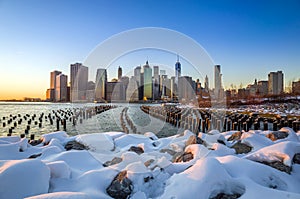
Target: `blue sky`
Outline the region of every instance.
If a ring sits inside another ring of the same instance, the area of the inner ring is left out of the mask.
[[[29,0],[22,1],[8,0],[0,0],[0,99],[7,98],[18,98],[28,96],[35,97],[44,97],[45,91],[49,86],[49,74],[51,70],[58,69],[69,75],[69,64],[76,62],[82,62],[97,45],[113,35],[130,29],[144,27],[161,27],[176,30],[194,39],[208,52],[216,64],[220,64],[223,75],[224,86],[228,88],[231,83],[238,85],[246,85],[253,82],[255,77],[259,80],[266,79],[269,71],[284,70],[286,86],[291,81],[300,79],[300,1],[293,0],[283,1],[247,1],[222,0],[218,1],[148,1],[144,0],[140,1],[76,1],[66,0],[62,1],[56,0],[49,1]],[[133,60],[132,65],[139,65],[140,60]],[[177,59],[174,58],[174,63],[165,63],[167,65],[173,65]]]

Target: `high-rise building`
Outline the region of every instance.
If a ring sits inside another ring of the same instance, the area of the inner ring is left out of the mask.
[[[122,69],[119,65],[118,72],[118,80],[120,80],[122,76]]]
[[[295,94],[299,95],[300,93],[300,80],[297,81],[293,82],[292,83],[292,93]]]
[[[134,70],[134,76],[137,82],[138,86],[138,92],[139,100],[142,100],[143,98],[143,75],[141,71],[141,66],[137,66]]]
[[[100,68],[98,69],[97,69],[95,85],[95,101],[104,101],[106,98],[106,89],[107,77],[107,73],[106,69],[102,69]]]
[[[209,90],[209,83],[208,76],[206,75],[204,84],[204,88],[207,93]]]
[[[143,88],[144,94],[144,100],[152,99],[153,95],[152,97],[152,70],[149,65],[147,60],[146,63],[143,67],[143,84],[144,90]]]
[[[86,94],[88,79],[88,67],[84,66],[80,63],[70,64],[71,81],[71,85],[70,89],[71,99],[72,102],[77,102],[86,101]]]
[[[106,100],[110,102],[113,102],[124,101],[126,97],[125,94],[125,88],[123,83],[121,82],[107,82],[106,85]]]
[[[61,74],[60,74],[56,76],[56,85],[55,94],[55,98],[57,102],[66,102],[68,99],[67,84],[68,80],[67,82],[67,75]]]
[[[50,101],[56,101],[56,77],[61,74],[61,71],[55,71],[57,70],[53,71],[50,74],[50,87],[49,91],[46,92],[48,93],[46,98]]]
[[[193,82],[192,77],[186,76],[181,76],[179,79],[178,95],[178,99],[181,101],[189,102],[188,101],[195,98],[195,94],[193,86]]]
[[[178,80],[181,75],[181,63],[179,61],[179,55],[177,55],[177,62],[175,64],[175,71],[176,83],[178,86]]]
[[[159,66],[153,66],[154,75],[153,78],[153,98],[154,100],[158,100],[160,98],[159,94],[160,90],[159,92],[160,88],[159,81],[160,81],[159,76]]]
[[[275,72],[270,72],[268,75],[268,93],[271,95],[278,95],[283,93],[284,92],[283,87],[284,89],[283,81],[284,83],[284,79],[282,71],[279,71]]]
[[[258,81],[257,84],[258,89],[258,93],[260,96],[264,96],[268,94],[268,81]]]
[[[171,99],[173,100],[175,97],[175,85],[176,87],[175,82],[175,76],[172,76],[170,81],[170,85]]]
[[[89,102],[94,102],[95,100],[95,83],[92,81],[88,81],[86,95],[86,100]]]
[[[135,102],[139,100],[138,89],[138,83],[135,77],[136,76],[134,76],[130,78],[129,81],[126,92],[126,101],[131,102]]]
[[[222,87],[221,82],[221,66],[219,65],[215,65],[214,70],[214,78],[215,86],[214,84],[215,88],[214,87],[215,91],[215,96],[218,100],[220,98],[221,90]]]

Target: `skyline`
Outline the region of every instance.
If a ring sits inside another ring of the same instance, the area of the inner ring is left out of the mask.
[[[282,70],[285,76],[285,86],[291,81],[299,80],[300,74],[299,68],[300,62],[299,54],[300,50],[300,15],[298,11],[300,7],[300,2],[296,1],[242,1],[219,1],[207,2],[189,1],[189,3],[178,1],[167,1],[161,2],[145,1],[141,2],[135,1],[90,1],[86,2],[76,1],[43,1],[43,3],[36,1],[0,1],[0,38],[1,42],[0,51],[0,85],[0,99],[5,99],[29,97],[45,97],[45,88],[49,87],[49,72],[56,69],[69,76],[69,65],[78,62],[82,62],[97,45],[113,35],[133,28],[150,27],[161,27],[171,29],[182,33],[192,38],[204,48],[212,58],[215,64],[221,64],[224,88],[229,88],[231,83],[239,86],[242,82],[244,86],[253,82],[255,77],[259,80],[266,80],[268,72]],[[176,56],[173,60],[161,56],[151,57],[151,53],[147,53],[134,60],[128,60],[120,67],[132,69],[138,64],[143,65],[148,55],[150,64],[155,63],[173,67],[176,61]],[[185,66],[182,62],[182,73],[189,75],[185,70]],[[108,77],[117,77],[116,70]],[[117,60],[115,65],[111,67],[119,67]]]

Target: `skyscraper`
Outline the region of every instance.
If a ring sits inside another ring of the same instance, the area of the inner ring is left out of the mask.
[[[179,61],[179,55],[177,55],[177,62],[175,64],[175,73],[176,83],[178,86],[178,80],[181,75],[181,63]]]
[[[282,71],[278,71],[276,72],[270,72],[268,75],[268,93],[271,95],[277,95],[282,94],[284,90],[283,91],[284,86],[283,85],[284,79]]]
[[[204,84],[204,88],[207,93],[209,90],[209,83],[208,76],[206,75]]]
[[[119,65],[118,72],[118,80],[120,80],[122,76],[122,69]]]
[[[68,100],[67,91],[67,75],[61,74],[60,74],[56,76],[56,87],[55,91],[56,97],[55,97],[57,102],[66,102]]]
[[[159,83],[159,66],[153,66],[154,73],[153,82],[153,98],[154,100],[158,100],[159,98],[159,92],[160,88]]]
[[[215,88],[215,97],[219,99],[220,95],[221,87],[222,89],[221,82],[221,75],[220,71],[221,71],[220,65],[215,65],[214,69],[214,73],[215,79],[214,77],[215,86],[214,84]]]
[[[143,71],[144,75],[143,74],[144,79],[143,77],[144,94],[144,98],[145,100],[150,99],[152,99],[152,70],[149,65],[147,60],[146,63],[143,67]]]
[[[107,77],[107,73],[106,69],[102,69],[101,68],[97,69],[95,85],[95,100],[98,101],[104,101],[106,98],[106,89]]]
[[[80,63],[70,64],[71,82],[71,101],[74,102],[86,101],[86,92],[88,80],[88,67],[84,66]]]
[[[53,71],[50,74],[50,88],[48,92],[48,100],[52,101],[56,101],[56,77],[61,74],[61,71],[55,71],[57,70]]]
[[[137,82],[138,86],[138,92],[139,100],[142,100],[143,98],[143,74],[141,72],[141,66],[137,66],[134,70],[134,76]]]

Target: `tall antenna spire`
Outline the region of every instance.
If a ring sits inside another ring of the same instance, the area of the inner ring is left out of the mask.
[[[179,56],[177,52],[177,62],[179,62]]]

